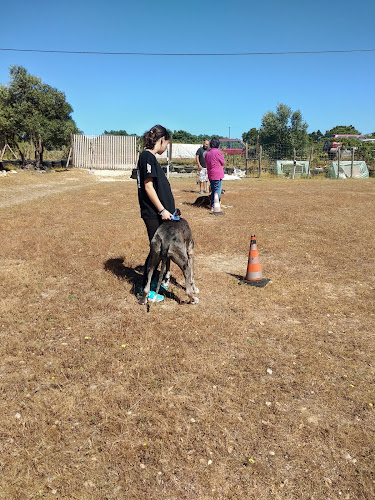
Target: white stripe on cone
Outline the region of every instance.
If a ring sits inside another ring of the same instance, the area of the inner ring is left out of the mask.
[[[218,213],[221,212],[220,200],[219,199],[218,194],[216,191],[214,194],[214,212]]]
[[[246,280],[256,280],[262,278],[262,271],[257,271],[259,272],[248,272],[246,275]]]

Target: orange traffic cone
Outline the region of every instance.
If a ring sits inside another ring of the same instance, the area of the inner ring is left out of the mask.
[[[262,277],[262,270],[259,257],[255,235],[251,235],[250,249],[249,252],[247,271],[245,279],[240,282],[245,283],[254,286],[259,287],[263,287],[271,280]]]
[[[214,203],[213,210],[211,213],[211,214],[216,215],[222,215],[225,213],[221,211],[221,207],[219,197],[217,192],[215,192],[214,195]]]

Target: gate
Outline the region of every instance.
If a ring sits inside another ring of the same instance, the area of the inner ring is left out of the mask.
[[[75,168],[105,170],[130,170],[134,168],[137,160],[137,153],[136,136],[92,135],[76,135],[72,135],[73,164]]]

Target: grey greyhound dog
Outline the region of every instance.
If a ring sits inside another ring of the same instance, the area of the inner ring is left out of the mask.
[[[182,218],[177,220],[166,221],[159,226],[152,239],[150,245],[150,250],[147,273],[147,282],[140,303],[147,304],[153,272],[156,270],[161,260],[162,263],[155,295],[158,294],[162,281],[164,286],[168,287],[170,279],[170,260],[176,263],[180,268],[184,274],[186,287],[186,292],[192,304],[198,303],[199,299],[194,295],[200,292],[194,283],[193,266],[194,243],[191,230],[186,220]],[[163,279],[164,273],[166,278]]]

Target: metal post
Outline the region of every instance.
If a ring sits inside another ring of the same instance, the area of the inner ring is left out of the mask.
[[[296,150],[294,147],[293,152],[294,158],[293,162],[293,166],[292,179],[296,178],[295,177],[296,169]]]
[[[339,179],[340,162],[341,150],[339,146],[337,149],[338,158],[337,165],[337,179]]]
[[[351,166],[351,178],[353,178],[353,174],[354,160],[354,153],[355,149],[353,146],[352,151]]]

